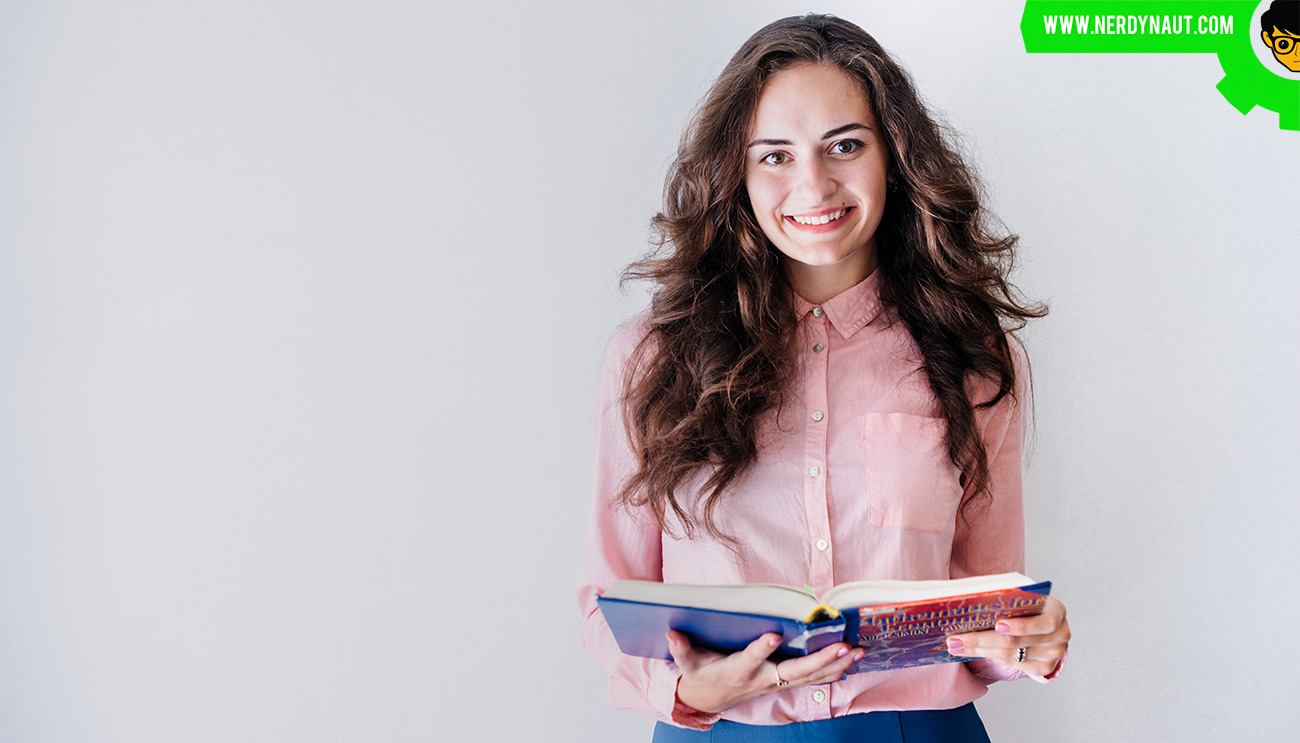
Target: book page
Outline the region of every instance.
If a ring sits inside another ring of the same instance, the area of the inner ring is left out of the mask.
[[[701,585],[662,583],[650,581],[620,580],[602,594],[607,598],[675,606],[683,606],[729,612],[773,616],[803,621],[820,605],[815,597],[796,588],[777,584]]]
[[[1026,586],[1037,582],[1020,573],[1005,573],[951,580],[915,581],[865,581],[842,584],[828,591],[823,598],[823,602],[839,610],[875,605],[924,600]]]

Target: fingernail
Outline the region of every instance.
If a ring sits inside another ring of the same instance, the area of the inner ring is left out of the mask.
[[[1012,631],[1010,625],[1004,622],[998,622],[995,626],[995,631],[1002,633],[1008,633]]]
[[[848,648],[841,648],[836,655],[837,658],[841,658],[848,653]]]
[[[964,646],[961,640],[954,638],[947,639],[947,647],[950,652],[961,652]]]
[[[778,638],[771,638],[767,641],[769,646],[774,648],[781,644],[781,640]]]
[[[860,650],[853,656],[853,661],[856,662],[862,660],[865,656],[865,651]]]

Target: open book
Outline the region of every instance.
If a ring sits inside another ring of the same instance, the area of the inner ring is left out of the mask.
[[[922,581],[864,581],[837,585],[819,598],[794,587],[773,584],[695,585],[619,580],[597,602],[623,653],[642,657],[671,659],[665,635],[670,630],[681,631],[695,645],[726,653],[738,651],[766,632],[782,634],[784,643],[772,655],[777,660],[811,653],[840,641],[864,648],[866,655],[849,669],[849,673],[884,670],[964,660],[946,653],[946,635],[992,628],[998,619],[1041,613],[1051,586],[1015,572],[952,580]]]

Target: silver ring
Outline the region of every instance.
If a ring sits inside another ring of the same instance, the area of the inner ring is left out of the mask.
[[[1019,663],[1025,662],[1027,655],[1026,648],[1020,646],[1017,650],[1017,657],[1016,662]]]
[[[781,688],[785,687],[789,685],[789,681],[782,679],[779,672],[779,668],[774,664],[774,673],[776,678],[776,682],[777,687]]]

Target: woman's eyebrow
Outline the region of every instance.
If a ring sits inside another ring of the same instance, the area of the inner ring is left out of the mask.
[[[865,129],[870,130],[870,127],[860,123],[851,123],[826,132],[821,139],[828,139],[853,130],[860,129]]]
[[[831,130],[822,135],[823,140],[832,138],[846,132],[858,129],[864,129],[869,130],[872,128],[860,123],[850,123]],[[748,144],[746,148],[747,149],[757,146],[784,146],[793,144],[790,140],[780,139],[757,139]]]

